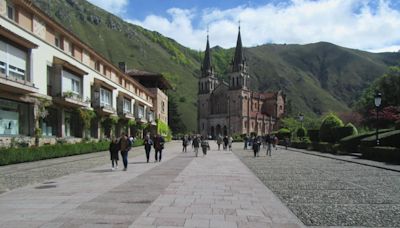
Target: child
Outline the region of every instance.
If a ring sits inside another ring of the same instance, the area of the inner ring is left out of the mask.
[[[109,147],[110,157],[110,158],[112,162],[112,166],[111,170],[118,169],[118,165],[119,155],[118,157],[119,145],[118,140],[116,138],[112,138],[112,140]]]

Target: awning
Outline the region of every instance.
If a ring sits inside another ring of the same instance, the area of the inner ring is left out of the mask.
[[[53,60],[53,64],[60,65],[64,68],[65,68],[81,76],[87,75],[89,73],[85,71],[72,64],[65,60],[61,59],[57,57],[54,57]]]
[[[0,36],[1,36],[23,47],[30,49],[37,48],[38,46],[38,45],[20,36],[4,27],[0,25]]]

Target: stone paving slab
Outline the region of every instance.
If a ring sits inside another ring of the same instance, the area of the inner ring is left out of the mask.
[[[208,227],[216,227],[220,228],[225,227],[241,228],[248,227],[302,227],[304,226],[298,218],[287,208],[283,204],[233,153],[226,151],[217,151],[213,150],[203,157],[201,156],[194,159],[167,188],[161,196],[154,201],[130,227]]]
[[[106,227],[126,227],[133,222],[135,212],[139,215],[147,208],[144,201],[138,202],[144,198],[139,191],[150,192],[157,183],[146,183],[146,177],[140,178],[142,174],[153,171],[153,177],[158,175],[162,178],[170,177],[163,186],[158,187],[159,192],[153,192],[153,201],[161,192],[184,167],[184,163],[182,159],[173,164],[168,165],[169,160],[174,160],[176,156],[181,154],[179,143],[171,143],[166,146],[166,150],[163,154],[163,163],[145,163],[144,153],[140,156],[130,158],[128,171],[119,170],[111,172],[110,164],[105,165],[47,181],[41,184],[32,185],[12,190],[0,195],[0,227]],[[165,167],[175,170],[175,176],[166,173]],[[158,169],[164,168],[164,173]],[[79,221],[85,219],[85,224]],[[141,183],[135,187],[131,186]],[[181,163],[181,169],[178,168]]]

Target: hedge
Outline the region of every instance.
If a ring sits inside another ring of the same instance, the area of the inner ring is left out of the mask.
[[[334,137],[334,142],[338,142],[341,139],[350,136],[354,135],[354,127],[350,126],[345,126],[347,127],[338,127],[331,129]]]
[[[341,139],[339,142],[340,145],[343,150],[349,153],[358,152],[358,147],[360,144],[362,139],[375,135],[375,131],[370,131],[372,132],[369,132],[353,136],[349,136]],[[390,129],[383,129],[378,132],[381,134],[386,132],[393,131]]]
[[[383,133],[378,135],[380,146],[395,147],[400,148],[400,130],[393,130],[395,131],[391,131]],[[362,139],[361,142],[361,146],[366,147],[374,147],[376,144],[376,137],[375,135]]]
[[[54,158],[70,156],[108,150],[109,146],[109,141],[102,141],[100,142],[77,143],[75,144],[65,144],[45,145],[40,147],[24,148],[12,148],[4,149],[0,150],[0,165],[6,165],[27,162],[49,159]],[[133,146],[138,146],[143,145],[143,140],[136,140]]]
[[[379,146],[375,147],[360,147],[360,150],[362,150],[363,157],[369,159],[380,161],[400,162],[400,150],[399,148],[391,147],[386,147]]]
[[[318,142],[320,141],[319,136],[319,130],[317,129],[309,129],[308,131],[307,129],[307,134],[309,138],[312,142]]]

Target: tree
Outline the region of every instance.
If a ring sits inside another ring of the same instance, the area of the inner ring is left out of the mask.
[[[174,97],[172,96],[169,97],[168,112],[168,121],[171,131],[175,134],[180,133],[184,133],[188,130],[187,129],[183,122],[181,118],[181,114],[178,111],[178,107]]]
[[[326,142],[331,142],[331,143],[335,142],[335,136],[333,130],[333,128],[339,127],[343,127],[343,123],[341,119],[336,116],[336,115],[332,113],[328,113],[324,118],[321,125],[319,135],[321,141]]]

